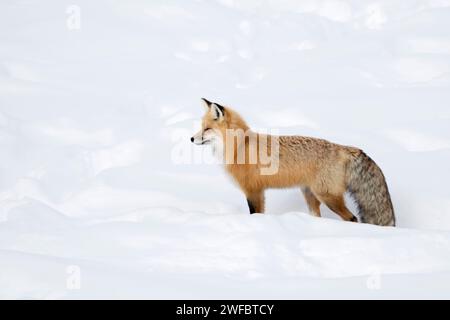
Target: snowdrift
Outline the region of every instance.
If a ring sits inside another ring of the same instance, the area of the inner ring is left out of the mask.
[[[350,298],[450,298],[450,192],[448,188],[450,155],[450,2],[441,0],[393,1],[221,1],[78,1],[78,5],[67,7],[58,1],[45,0],[38,3],[3,1],[0,8],[0,115],[0,298],[25,299],[114,298]],[[342,222],[326,208],[321,219],[309,216],[299,189],[267,192],[267,214],[249,216],[244,197],[212,160],[207,149],[192,146],[188,138],[197,131],[203,110],[199,97],[205,97],[236,108],[255,129],[313,136],[363,148],[383,169],[391,191],[399,228],[387,228]]]

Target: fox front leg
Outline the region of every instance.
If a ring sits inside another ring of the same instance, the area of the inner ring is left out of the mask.
[[[264,201],[265,203],[264,195],[264,191],[259,191],[261,192],[257,192],[247,193],[247,201],[249,209],[250,214],[259,213],[264,213]]]

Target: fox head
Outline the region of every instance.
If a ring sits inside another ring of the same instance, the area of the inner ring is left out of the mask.
[[[248,130],[248,127],[242,118],[235,112],[229,108],[216,103],[211,102],[204,98],[202,99],[206,112],[202,119],[202,123],[200,131],[195,134],[191,139],[192,142],[198,145],[202,145],[209,144],[221,141],[225,137],[227,129],[241,129],[245,131]]]

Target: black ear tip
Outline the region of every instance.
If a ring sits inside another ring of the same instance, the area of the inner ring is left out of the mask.
[[[201,98],[207,105],[211,105],[213,103],[211,102],[205,98]]]
[[[216,103],[213,104],[224,114],[225,112],[225,108],[223,106]]]

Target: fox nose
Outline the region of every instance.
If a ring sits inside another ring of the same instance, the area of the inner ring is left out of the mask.
[[[194,137],[190,137],[192,138],[190,139],[193,144],[194,141]]]

